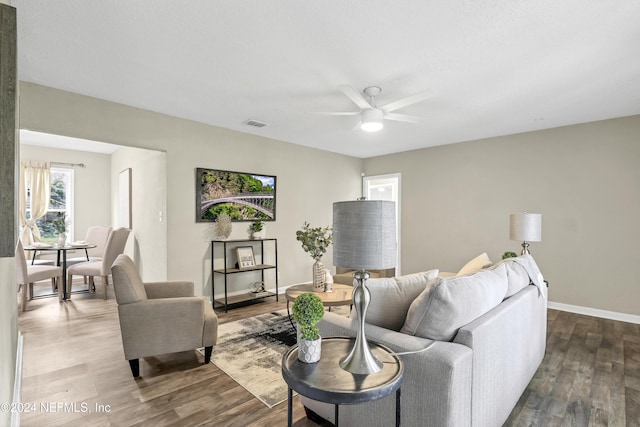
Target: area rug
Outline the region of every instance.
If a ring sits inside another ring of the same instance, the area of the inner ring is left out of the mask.
[[[295,333],[285,310],[274,312],[219,325],[217,343],[214,347],[211,361],[239,384],[270,408],[287,399],[288,388],[281,374],[281,363],[283,355],[288,349],[296,343]]]

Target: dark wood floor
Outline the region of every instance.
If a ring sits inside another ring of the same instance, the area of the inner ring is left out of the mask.
[[[60,303],[54,298],[33,299],[18,319],[25,341],[22,402],[36,404],[36,411],[22,414],[22,426],[159,426],[170,425],[193,426],[285,426],[287,417],[286,402],[269,409],[212,364],[202,365],[202,356],[194,351],[148,358],[141,361],[141,379],[134,380],[123,355],[115,300],[110,286],[109,300],[103,301],[99,283],[97,294],[75,294],[71,301]],[[619,322],[549,310],[547,356],[505,425],[512,426],[640,426],[640,325]],[[257,304],[218,313],[220,324],[286,307],[283,296],[277,304],[274,297]],[[294,408],[295,427],[315,426],[306,419],[300,402],[295,397]],[[41,404],[51,407],[47,413]]]

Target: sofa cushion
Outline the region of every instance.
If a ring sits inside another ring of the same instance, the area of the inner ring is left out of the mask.
[[[486,252],[485,252],[466,263],[460,270],[456,275],[459,276],[473,273],[489,267],[492,265],[492,261],[489,258]]]
[[[371,298],[365,319],[366,323],[397,331],[403,326],[408,309],[412,302],[425,288],[430,281],[436,278],[438,274],[438,269],[392,278],[388,278],[368,279],[367,286],[371,293]],[[352,309],[352,316],[355,320],[357,317],[356,309]]]
[[[400,332],[425,338],[442,341],[451,341],[455,336],[459,328],[465,325],[494,308],[503,300],[507,290],[507,280],[505,266],[501,265],[491,270],[485,270],[469,275],[435,279],[414,301],[408,311],[405,322]]]
[[[531,283],[528,273],[524,267],[516,262],[514,262],[514,258],[508,258],[496,264],[495,269],[501,265],[504,265],[506,271],[508,287],[505,297],[506,298],[510,297],[523,289]]]

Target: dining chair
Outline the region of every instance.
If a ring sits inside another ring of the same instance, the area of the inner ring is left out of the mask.
[[[69,296],[70,297],[73,284],[73,275],[89,276],[89,290],[94,289],[94,278],[97,276],[101,277],[104,287],[104,299],[107,299],[107,293],[108,279],[111,272],[111,267],[117,256],[123,253],[130,231],[128,228],[119,228],[111,231],[107,240],[105,247],[104,255],[101,260],[87,261],[70,266],[67,270],[67,280]]]
[[[67,259],[67,265],[71,265],[87,261],[98,261],[103,259],[106,248],[106,244],[109,236],[112,230],[112,227],[98,225],[89,227],[86,234],[85,241],[91,244],[95,244],[96,248],[86,248],[86,256],[75,257]],[[86,259],[88,255],[89,259]]]
[[[58,266],[38,265],[31,265],[27,263],[25,252],[22,243],[19,239],[15,250],[16,264],[16,272],[18,289],[18,293],[22,287],[22,305],[21,310],[25,312],[27,299],[33,299],[33,283],[43,280],[51,279],[52,288],[54,292],[57,287],[59,299],[63,300],[61,286],[57,286],[57,281],[62,278],[62,268]]]

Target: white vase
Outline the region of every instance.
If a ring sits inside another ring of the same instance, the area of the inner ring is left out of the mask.
[[[67,236],[65,232],[62,232],[58,234],[58,238],[57,243],[58,247],[64,247],[66,243]]]
[[[298,340],[298,360],[304,363],[315,363],[319,361],[321,356],[321,336],[316,340],[309,340],[299,337]]]
[[[317,260],[313,265],[312,269],[313,273],[313,292],[324,292],[325,276],[325,269],[323,263]]]

